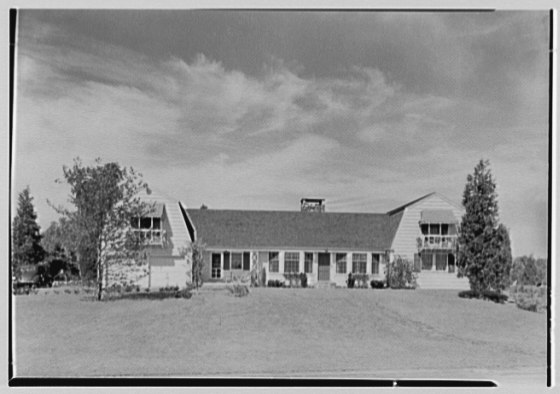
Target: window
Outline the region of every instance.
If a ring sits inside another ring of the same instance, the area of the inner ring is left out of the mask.
[[[352,272],[354,273],[358,273],[363,274],[367,273],[367,258],[366,254],[360,253],[354,253],[352,256]]]
[[[242,268],[242,253],[232,253],[231,256],[231,269],[234,270],[241,270]]]
[[[372,274],[379,274],[379,264],[381,259],[381,255],[379,254],[372,254]]]
[[[439,224],[430,224],[429,227],[430,231],[430,235],[439,235],[440,232],[439,228]]]
[[[159,245],[163,244],[165,232],[161,229],[162,227],[162,219],[159,217],[133,217],[131,220],[131,226],[134,230],[135,234],[142,240],[152,245]]]
[[[228,252],[224,252],[223,254],[224,258],[223,267],[224,270],[230,270],[230,253]]]
[[[269,272],[279,272],[279,253],[277,252],[269,252]]]
[[[422,263],[422,270],[430,270],[432,269],[433,259],[433,253],[424,252],[423,251],[421,255]]]
[[[421,231],[423,235],[425,235],[429,234],[429,225],[427,224],[421,224]]]
[[[288,273],[289,272],[299,272],[299,253],[297,252],[287,252],[285,253],[284,262],[284,272]]]
[[[344,253],[337,253],[336,256],[336,272],[339,273],[345,274],[347,270],[346,265],[346,254]]]
[[[448,235],[449,231],[449,225],[447,224],[441,224],[441,235]]]
[[[307,252],[304,255],[304,265],[305,273],[312,273],[313,271],[313,253]]]

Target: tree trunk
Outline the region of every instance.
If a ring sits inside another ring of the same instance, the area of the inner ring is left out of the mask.
[[[102,271],[100,262],[98,260],[97,265],[97,273],[98,291],[97,298],[99,302],[102,298]]]

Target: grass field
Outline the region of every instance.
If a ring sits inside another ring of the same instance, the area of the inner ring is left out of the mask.
[[[546,363],[546,314],[523,311],[510,304],[500,305],[486,301],[462,299],[453,291],[419,290],[415,291],[327,289],[269,289],[257,288],[248,297],[236,298],[223,291],[204,291],[189,299],[95,302],[82,300],[80,295],[71,294],[19,296],[15,298],[15,356],[16,376],[260,376],[355,376],[374,378],[415,375],[429,378],[454,377],[488,378],[475,371],[542,371],[544,380]]]

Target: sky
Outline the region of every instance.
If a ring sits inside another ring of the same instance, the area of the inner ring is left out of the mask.
[[[327,212],[385,212],[435,190],[460,205],[467,176],[480,159],[488,159],[497,184],[500,219],[509,229],[514,255],[546,256],[548,232],[548,79],[549,11],[447,12],[366,12],[175,10],[24,10],[19,12],[16,62],[15,127],[13,133],[13,197],[28,185],[43,229],[59,216],[47,203],[66,204],[70,188],[56,182],[76,156],[89,165],[97,158],[137,169],[153,190],[182,202],[189,208],[242,209],[298,210],[301,197],[325,198]]]

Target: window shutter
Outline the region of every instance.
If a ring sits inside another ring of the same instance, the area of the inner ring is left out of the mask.
[[[229,270],[230,268],[230,254],[229,252],[225,252],[223,253],[224,257],[223,269],[225,270]]]
[[[249,271],[250,269],[250,253],[248,252],[244,252],[243,255],[243,270],[245,271]]]

